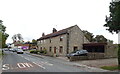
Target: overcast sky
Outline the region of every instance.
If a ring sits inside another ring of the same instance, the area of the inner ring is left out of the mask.
[[[48,34],[52,32],[53,27],[59,30],[72,26],[77,24],[82,30],[86,30],[94,34],[95,35],[104,35],[106,38],[114,41],[114,43],[118,43],[118,35],[114,34],[113,35],[106,30],[106,27],[103,27],[104,23],[105,25],[105,16],[108,15],[109,15],[109,7],[111,0],[1,0],[0,3],[0,20],[3,20],[3,24],[7,27],[5,32],[9,34],[9,38],[7,39],[7,43],[11,43],[12,41],[12,37],[15,33],[16,34],[20,33],[24,39],[24,41],[31,41],[32,39],[36,39],[40,38],[43,32],[46,34]]]

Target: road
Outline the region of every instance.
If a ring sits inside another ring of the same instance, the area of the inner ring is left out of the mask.
[[[5,72],[87,72],[89,71],[90,73],[90,69],[87,69],[79,66],[73,63],[59,59],[51,57],[49,57],[45,56],[40,58],[40,57],[33,56],[25,53],[23,54],[18,54],[15,52],[8,51],[4,51],[5,55],[3,57],[2,71]],[[92,70],[91,71],[92,73]]]

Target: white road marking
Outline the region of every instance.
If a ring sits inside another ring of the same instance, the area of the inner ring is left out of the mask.
[[[33,67],[33,65],[29,63],[24,63],[24,65],[26,65],[28,67]]]
[[[33,67],[33,65],[29,63],[17,63],[17,66],[20,68],[24,68]]]
[[[44,69],[46,69],[43,65],[53,66],[53,64],[46,62],[40,61],[39,63],[33,62],[35,64],[40,67]],[[18,55],[29,61],[32,61],[30,59],[23,56],[24,55]],[[30,56],[30,55],[29,54],[29,56]]]
[[[34,62],[33,63],[42,68],[44,69],[46,68],[41,65]]]
[[[4,64],[2,68],[2,70],[9,70],[10,68],[9,69],[9,64]]]
[[[19,55],[17,56],[20,56],[25,59],[29,61],[30,61],[30,59],[23,57],[25,56]]]
[[[17,63],[17,66],[19,67],[14,68],[11,66],[9,65],[11,64],[5,64],[2,66],[2,70],[6,70],[13,69],[24,68],[28,68],[33,67],[33,65],[29,63]]]
[[[17,63],[17,66],[20,68],[26,68],[26,66],[22,63]]]
[[[30,59],[26,59],[29,61],[30,61]]]
[[[46,65],[53,66],[53,64],[46,62],[44,62]]]
[[[40,61],[39,64],[44,65],[54,66],[53,65],[53,64],[46,62]]]

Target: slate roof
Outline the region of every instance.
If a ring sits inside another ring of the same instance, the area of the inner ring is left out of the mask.
[[[72,28],[78,25],[75,25],[68,28],[64,29],[63,29],[59,31],[52,33],[46,35],[38,39],[37,40],[37,41],[50,38],[55,37],[61,35],[66,34],[68,29]]]

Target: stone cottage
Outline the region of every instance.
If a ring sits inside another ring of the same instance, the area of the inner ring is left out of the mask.
[[[65,29],[63,29],[59,31],[58,31],[54,28],[53,27],[53,32],[50,34],[45,35],[44,33],[41,35],[43,36],[38,39],[37,40],[38,50],[42,50],[46,49],[47,50],[47,54],[53,56],[64,56],[69,53],[71,52],[80,49],[78,50],[83,49],[83,44],[85,43],[89,43],[89,42],[84,35],[81,29],[76,25],[69,27]]]

